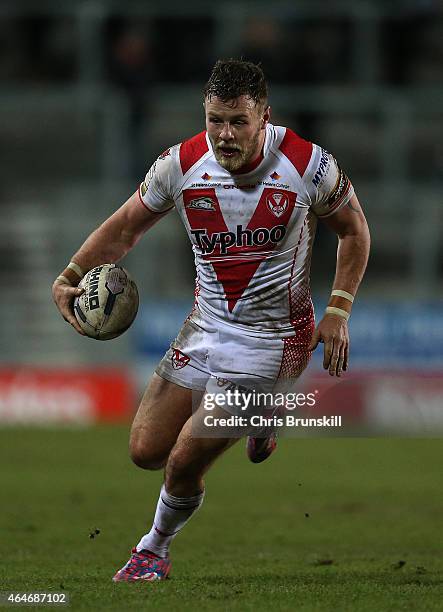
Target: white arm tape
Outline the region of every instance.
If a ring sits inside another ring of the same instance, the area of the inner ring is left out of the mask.
[[[334,314],[339,316],[343,318],[347,321],[349,319],[350,315],[349,313],[344,310],[343,309],[330,306],[326,307],[326,313],[329,314]]]
[[[62,281],[63,284],[69,284],[67,285],[72,286],[72,284],[69,279],[65,276],[64,275],[60,275],[56,277],[56,280],[58,280]]]
[[[72,270],[81,278],[83,278],[85,274],[79,265],[72,261],[68,264],[67,268],[68,268]]]
[[[348,300],[352,303],[354,300],[354,296],[348,292],[347,292],[343,290],[333,290],[331,293],[332,296],[337,296],[342,297]]]

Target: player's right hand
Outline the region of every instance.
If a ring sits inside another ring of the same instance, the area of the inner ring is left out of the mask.
[[[334,314],[325,314],[315,330],[308,348],[311,352],[316,349],[319,343],[324,343],[324,354],[323,365],[324,369],[329,370],[329,375],[334,376],[341,377],[343,371],[348,370],[349,352],[349,337],[347,321],[343,318]]]
[[[66,283],[61,279],[56,279],[53,284],[52,289],[52,293],[53,299],[64,320],[70,324],[80,335],[86,335],[78,323],[74,314],[73,307],[74,298],[84,293],[84,289],[79,287],[74,287]]]

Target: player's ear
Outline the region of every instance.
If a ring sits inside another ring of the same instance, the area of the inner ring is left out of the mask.
[[[270,120],[271,112],[271,108],[269,105],[265,107],[262,116],[262,128],[264,129],[269,121]]]

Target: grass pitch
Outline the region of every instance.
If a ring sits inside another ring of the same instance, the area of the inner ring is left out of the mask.
[[[443,440],[385,439],[282,439],[274,456],[263,465],[252,465],[245,458],[243,441],[231,450],[213,468],[207,478],[207,493],[204,505],[173,543],[171,580],[156,584],[112,584],[111,575],[128,560],[129,550],[151,523],[162,474],[144,472],[132,465],[127,457],[127,427],[105,427],[74,431],[1,429],[0,434],[1,475],[1,591],[65,591],[71,598],[70,610],[271,610],[376,612],[408,610],[438,611],[443,609],[442,517],[443,509],[442,464]]]

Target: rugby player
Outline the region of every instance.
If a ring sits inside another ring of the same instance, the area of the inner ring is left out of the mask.
[[[83,291],[76,286],[85,272],[100,264],[118,262],[154,224],[176,208],[192,242],[197,271],[196,298],[194,308],[151,379],[132,425],[129,451],[135,464],[150,471],[164,468],[165,475],[152,526],[133,549],[128,563],[114,575],[113,581],[157,580],[166,578],[170,570],[169,547],[173,538],[202,504],[204,495],[204,475],[214,461],[237,440],[228,436],[201,437],[193,435],[193,427],[204,419],[203,401],[192,415],[193,396],[208,393],[242,377],[261,383],[298,378],[319,342],[324,344],[324,366],[331,376],[340,376],[348,367],[349,340],[347,322],[355,295],[365,271],[369,249],[369,234],[365,216],[348,178],[329,152],[297,135],[291,129],[271,125],[266,81],[260,66],[241,60],[217,61],[204,91],[206,130],[160,154],[136,192],[86,240],[62,274],[53,283],[53,297],[64,319],[82,334],[72,310],[73,299]],[[310,291],[310,258],[318,218],[338,235],[336,273],[328,306],[316,329]],[[262,441],[250,437],[248,451],[253,462],[265,459],[276,446],[273,434]]]

